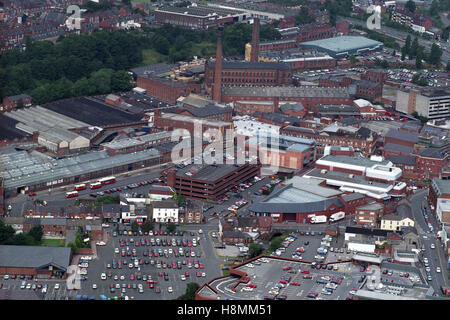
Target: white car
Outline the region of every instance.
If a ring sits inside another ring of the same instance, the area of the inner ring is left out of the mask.
[[[201,234],[203,233],[203,230],[201,229],[199,229],[198,233]]]
[[[438,273],[442,272],[441,271],[440,267],[436,267],[436,272]]]
[[[249,292],[253,291],[253,288],[249,287],[244,287],[243,286],[242,291],[247,291]]]
[[[217,236],[215,232],[214,232],[210,235],[214,238],[218,237]]]
[[[47,292],[47,287],[43,287],[42,289],[42,293],[46,294]]]
[[[172,287],[168,287],[168,292],[170,293],[174,292],[173,291]]]
[[[60,288],[60,284],[56,283],[58,284],[55,284],[54,289],[57,290]]]
[[[431,244],[430,248],[431,246],[431,249],[435,249],[435,244]]]
[[[180,277],[182,281],[185,281],[186,279],[185,275],[181,275]]]
[[[92,286],[92,289],[97,289],[97,284],[94,283]]]
[[[202,272],[202,277],[206,277],[206,273],[204,272]]]
[[[134,266],[133,263],[129,263],[128,266],[131,270]]]
[[[119,254],[119,248],[115,248],[114,252],[115,254]]]
[[[106,273],[102,273],[101,276],[101,280],[106,280],[107,278]]]
[[[250,268],[254,268],[254,265],[250,263],[246,265],[248,266],[246,267]]]
[[[120,280],[123,280],[121,281],[125,280],[125,278],[122,274],[122,276],[120,276]]]
[[[97,242],[96,245],[100,246],[104,246],[107,244],[105,242],[101,241],[99,242]]]

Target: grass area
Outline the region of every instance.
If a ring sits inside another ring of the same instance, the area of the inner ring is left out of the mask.
[[[192,43],[191,53],[191,57],[195,56],[200,57],[214,57],[216,52],[216,44],[207,42],[202,42],[198,43]],[[159,53],[154,49],[145,49],[142,51],[143,59],[142,66],[149,65],[162,62],[168,62],[168,56]]]
[[[42,239],[41,242],[41,246],[52,246],[57,247],[61,246],[61,247],[65,246],[65,241],[63,238],[62,240],[58,239]]]
[[[157,50],[151,49],[144,49],[142,52],[143,56],[143,60],[142,65],[149,65],[161,62],[165,62],[167,58],[167,56],[161,54],[156,51]]]
[[[216,45],[215,43],[201,42],[200,43],[194,44],[192,48],[192,54],[195,55],[199,57],[208,57],[215,56],[216,52]]]

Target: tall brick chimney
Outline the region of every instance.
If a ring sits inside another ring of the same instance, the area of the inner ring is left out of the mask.
[[[221,87],[222,65],[222,39],[223,27],[218,26],[218,31],[217,45],[216,54],[216,60],[215,64],[214,81],[214,85],[212,91],[213,96],[213,100],[218,103],[221,103]]]
[[[251,52],[250,61],[253,62],[258,62],[259,52],[259,37],[260,29],[259,18],[254,18],[253,27],[252,39],[251,44]]]

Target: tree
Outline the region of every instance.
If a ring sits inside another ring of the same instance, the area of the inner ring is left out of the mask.
[[[120,91],[127,91],[131,89],[132,87],[131,83],[132,77],[128,72],[123,70],[119,70],[114,73],[111,79],[111,89],[113,92]]]
[[[135,221],[134,220],[131,224],[131,231],[134,233],[139,231],[139,226],[137,222]]]
[[[416,5],[414,1],[412,0],[408,0],[406,4],[405,3],[405,8],[411,12],[414,13],[416,9]]]
[[[432,45],[428,59],[428,62],[431,64],[438,66],[440,66],[441,62],[441,57],[443,52],[441,48],[435,43],[432,44]]]
[[[33,239],[36,244],[39,244],[41,241],[43,234],[42,226],[40,225],[36,225],[32,227],[28,233]]]
[[[406,54],[410,55],[411,51],[411,36],[408,34],[404,44],[405,52]]]
[[[298,25],[306,24],[310,23],[314,21],[314,19],[309,13],[308,7],[303,5],[300,10],[299,14],[295,17],[295,24]]]
[[[275,237],[275,238],[271,240],[270,245],[270,249],[273,251],[277,250],[280,247],[283,240],[282,239],[280,235],[279,237]]]
[[[446,70],[449,71],[450,71],[450,62],[448,62],[446,66]]]
[[[150,220],[146,220],[141,226],[141,230],[144,232],[148,232],[152,230],[153,230],[153,224]]]
[[[417,56],[417,53],[419,49],[419,44],[418,39],[419,38],[415,37],[411,45],[411,48],[409,54],[410,56],[415,57]]]
[[[166,226],[167,233],[168,232],[174,232],[176,229],[176,225],[172,223],[168,223]]]
[[[422,59],[422,52],[420,49],[418,52],[417,50],[416,61],[416,68],[420,70],[420,68],[421,70],[423,66]]]
[[[251,243],[250,245],[249,243],[249,258],[252,258],[258,256],[263,250],[259,244],[255,243]]]
[[[199,284],[195,282],[192,282],[187,284],[186,290],[185,294],[180,297],[182,301],[183,300],[195,300],[195,293],[198,289],[200,286]]]
[[[352,63],[356,63],[358,61],[356,57],[354,56],[356,55],[351,55],[349,58],[350,62]]]

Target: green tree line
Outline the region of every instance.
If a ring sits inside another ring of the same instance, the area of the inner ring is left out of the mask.
[[[43,233],[42,228],[39,224],[34,226],[26,233],[20,233],[16,234],[14,229],[10,226],[5,225],[1,220],[0,222],[0,245],[21,245],[36,246],[41,244]]]
[[[165,25],[158,28],[152,28],[145,26],[140,31],[97,31],[89,35],[72,35],[58,39],[56,43],[48,41],[26,41],[26,50],[22,51],[18,49],[7,51],[0,56],[0,99],[6,96],[28,93],[33,98],[35,103],[40,104],[71,97],[108,93],[118,91],[127,91],[132,87],[131,78],[127,71],[131,68],[142,65],[143,59],[142,50],[147,49],[152,49],[161,54],[165,62],[174,62],[193,57],[193,47],[197,44],[208,44],[214,47],[217,41],[217,30],[212,30],[205,32],[194,32],[169,25]],[[243,55],[245,48],[245,44],[251,40],[252,26],[245,24],[235,24],[225,27],[223,45],[224,55]],[[262,25],[260,40],[272,40],[280,38],[280,34],[273,27]],[[211,56],[213,53],[202,50],[201,56]]]

